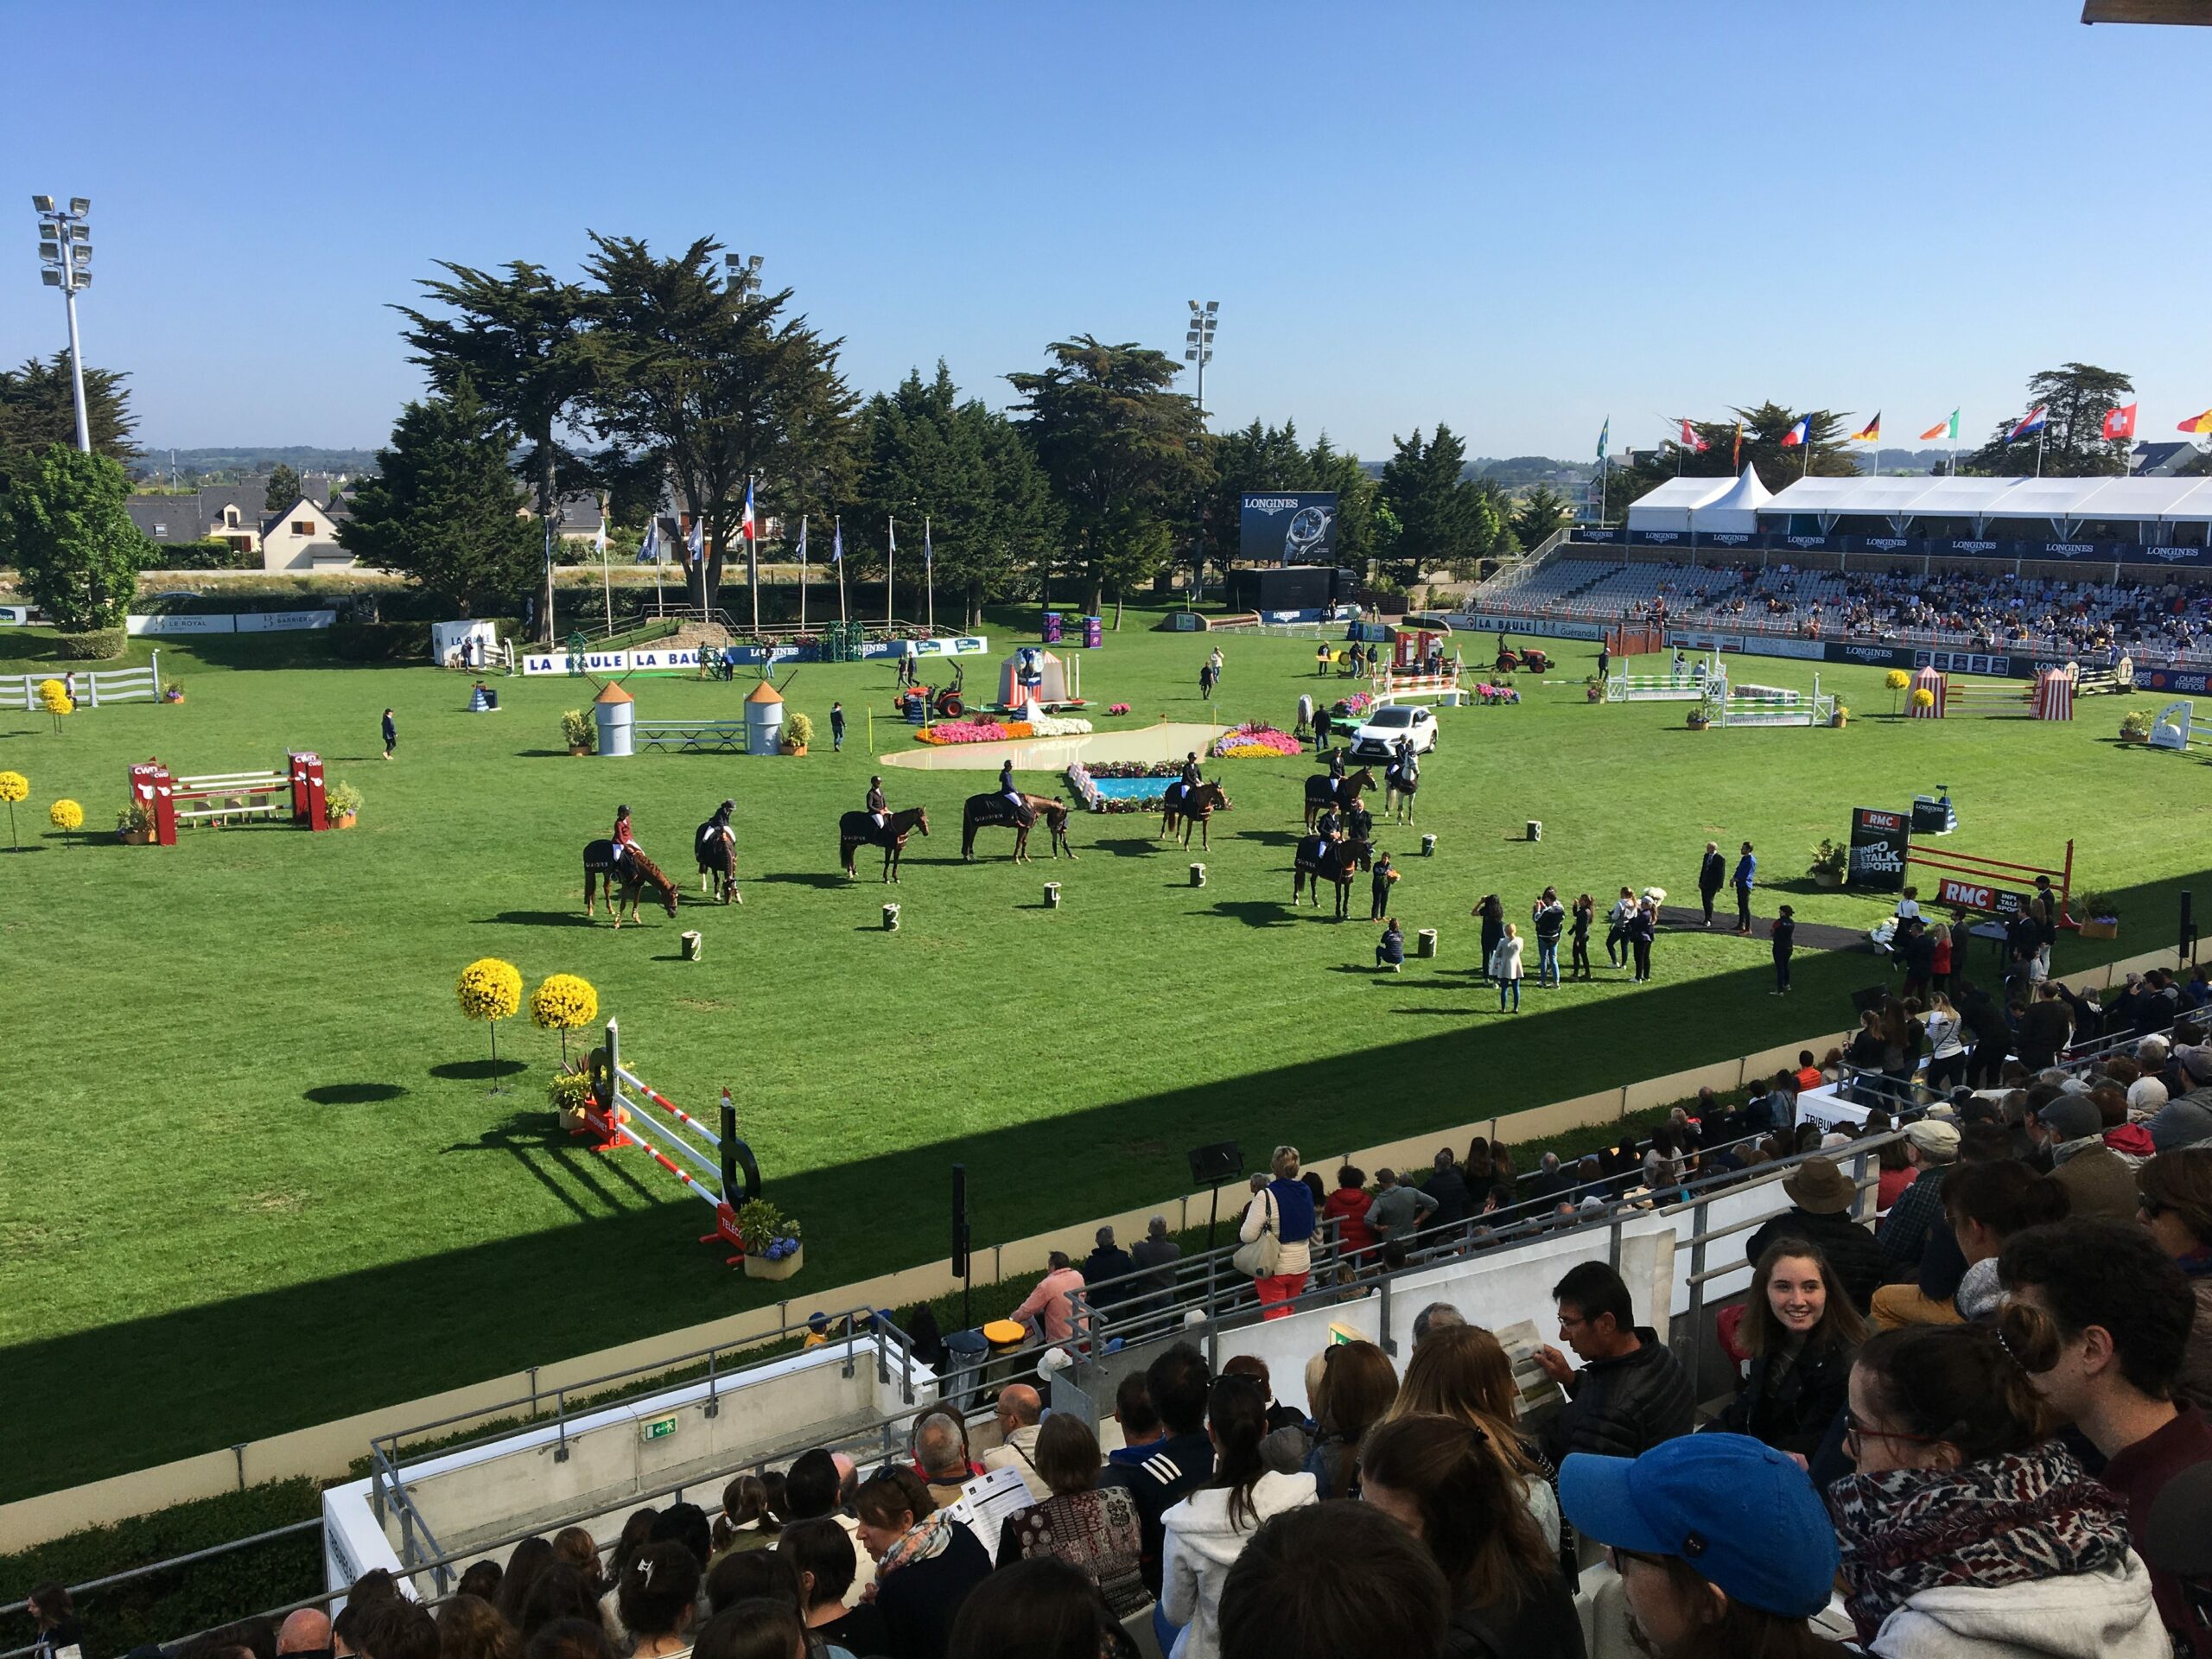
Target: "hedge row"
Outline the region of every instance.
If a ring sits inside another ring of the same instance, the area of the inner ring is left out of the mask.
[[[116,1659],[138,1645],[169,1640],[317,1594],[324,1588],[321,1533],[311,1530],[81,1596],[77,1602],[89,1654]],[[0,1559],[0,1584],[12,1600],[49,1581],[75,1585],[320,1516],[320,1489],[314,1480],[299,1477],[174,1506],[110,1526],[91,1528]],[[36,1632],[27,1613],[0,1619],[0,1650],[29,1644]]]

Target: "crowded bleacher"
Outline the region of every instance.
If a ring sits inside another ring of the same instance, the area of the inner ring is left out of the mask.
[[[1239,1226],[1242,1310],[1195,1330],[1163,1221],[1130,1253],[1105,1228],[1086,1261],[1059,1256],[1017,1312],[1035,1367],[914,1408],[899,1456],[861,1459],[825,1446],[728,1480],[714,1513],[686,1500],[639,1507],[610,1539],[572,1525],[464,1564],[451,1586],[378,1571],[351,1585],[334,1622],[313,1605],[194,1637],[174,1659],[1321,1659],[1350,1652],[1574,1659],[1582,1655],[2163,1655],[2212,1652],[2212,986],[2204,969],[2130,973],[2107,993],[2049,979],[2049,930],[2032,917],[2008,941],[2002,983],[1936,972],[1900,941],[1902,981],[1850,1042],[1732,1097],[1707,1090],[1641,1140],[1519,1173],[1498,1141],[1440,1150],[1426,1173],[1337,1169],[1332,1188],[1284,1146],[1253,1180]],[[1421,1308],[1403,1352],[1333,1325],[1288,1390],[1238,1336],[1323,1302],[1352,1311],[1409,1264],[1481,1256],[1578,1227],[1592,1240],[1526,1314],[1555,1336],[1515,1349],[1443,1300]],[[1706,1242],[1753,1269],[1749,1294],[1685,1330],[1637,1306],[1602,1243],[1619,1218],[1776,1179],[1785,1204]],[[1054,1388],[1069,1350],[1145,1351],[1094,1414]],[[42,1659],[93,1659],[67,1590],[35,1592]],[[958,1362],[919,1313],[906,1316],[925,1358],[958,1384]],[[1686,1353],[1710,1341],[1726,1357],[1726,1386],[1700,1391]]]
[[[2007,568],[1840,571],[1746,563],[1623,562],[1575,554],[1549,558],[1530,571],[1498,576],[1473,590],[1466,607],[1487,614],[1582,621],[1643,620],[1811,639],[1874,641],[1974,652],[2079,658],[2101,664],[2125,654],[2144,661],[2198,665],[2212,663],[2212,588],[2161,575],[2138,581],[2069,582],[2015,575]]]

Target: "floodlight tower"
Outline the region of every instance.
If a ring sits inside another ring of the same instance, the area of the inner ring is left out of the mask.
[[[1197,370],[1197,404],[1201,426],[1205,423],[1205,409],[1204,393],[1205,368],[1211,359],[1213,341],[1217,321],[1218,302],[1188,301],[1190,315],[1187,321],[1185,361],[1195,364]]]
[[[35,194],[32,200],[40,221],[39,252],[44,284],[62,289],[67,309],[77,443],[80,451],[89,453],[92,448],[75,299],[78,292],[90,286],[92,249],[88,238],[89,198],[71,197],[65,209],[51,195]]]

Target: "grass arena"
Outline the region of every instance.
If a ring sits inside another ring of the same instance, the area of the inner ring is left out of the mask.
[[[1909,718],[1878,669],[1820,668],[1845,728],[1689,728],[1674,702],[1589,701],[1595,645],[1552,641],[1553,669],[1515,676],[1519,704],[1442,708],[1410,830],[1371,796],[1376,841],[1402,873],[1390,904],[1407,933],[1439,929],[1439,956],[1378,976],[1361,875],[1346,922],[1289,902],[1311,754],[1204,761],[1228,797],[1203,852],[1157,840],[1157,814],[1073,815],[1071,862],[989,828],[961,861],[962,806],[992,775],[952,765],[895,716],[891,663],[799,666],[784,696],[817,726],[810,754],[569,754],[559,719],[594,689],[571,678],[500,678],[496,713],[467,713],[469,677],[434,669],[323,666],[312,640],[162,644],[184,703],[115,702],[66,717],[0,709],[0,766],[29,779],[0,902],[16,1121],[0,1144],[0,1342],[21,1438],[0,1474],[3,1500],[365,1409],[943,1255],[949,1164],[966,1162],[977,1242],[1027,1235],[1185,1190],[1186,1148],[1216,1140],[1335,1149],[1459,1124],[1837,1028],[1882,967],[1865,955],[1799,950],[1795,1000],[1772,999],[1765,936],[1662,932],[1648,987],[1599,962],[1593,982],[1525,988],[1517,1018],[1481,982],[1471,907],[1493,890],[1522,925],[1535,894],[1659,886],[1689,904],[1705,841],[1758,847],[1762,919],[1786,900],[1803,922],[1871,926],[1888,900],[1815,886],[1807,864],[1860,805],[1901,809],[1945,784],[1974,853],[2039,866],[2075,841],[2075,882],[2119,897],[2120,940],[2061,939],[2056,973],[2169,940],[2177,891],[2206,874],[2212,783],[2196,759],[2117,741],[2120,712],[2155,697],[2084,699],[2073,722]],[[597,1156],[557,1127],[544,1096],[561,1046],[523,1015],[499,1030],[499,1067],[454,999],[455,975],[480,957],[589,980],[632,1065],[680,1102],[710,1103],[726,1085],[772,1197],[805,1225],[805,1275],[788,1287],[747,1281],[700,1243],[696,1198],[641,1155]],[[1298,696],[1349,689],[1315,677],[1313,640],[1156,632],[1135,611],[1084,663],[1084,696],[1101,734],[1294,720]],[[312,833],[289,810],[183,824],[174,847],[124,847],[111,830],[131,767],[156,755],[178,779],[283,774],[302,753],[364,798],[356,828]],[[681,899],[617,930],[585,912],[581,853],[621,804]],[[838,824],[880,772],[892,810],[926,810],[892,888],[871,849],[842,875]],[[751,674],[729,683],[633,677],[639,720],[741,719]],[[693,871],[693,828],[732,797],[741,906],[710,904]],[[22,630],[0,637],[0,674],[43,673],[51,640]],[[1016,759],[1023,791],[1066,797],[1058,748]],[[1810,696],[1813,665],[1761,659],[1738,677]],[[988,618],[993,658],[1037,638],[1027,610]],[[48,830],[48,804],[83,803],[83,835]],[[1201,700],[1198,669],[1213,645],[1226,655],[1221,687]],[[842,753],[829,741],[833,698],[850,721]],[[386,764],[378,722],[389,706],[400,736]]]

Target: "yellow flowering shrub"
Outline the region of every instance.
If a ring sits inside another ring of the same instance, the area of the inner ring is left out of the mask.
[[[23,774],[11,771],[0,771],[0,801],[10,804],[25,799],[29,792],[28,780]]]
[[[531,1020],[540,1028],[563,1032],[580,1029],[595,1020],[598,1009],[595,988],[588,982],[574,975],[556,974],[548,976],[532,994],[530,1000]]]
[[[1914,690],[1911,697],[1912,705],[1917,709],[1927,709],[1934,706],[1936,700],[1934,692],[1929,689],[1923,687]]]
[[[1892,669],[1885,675],[1885,683],[1886,688],[1894,690],[1903,690],[1910,682],[1910,676],[1903,669]]]
[[[73,712],[74,702],[68,695],[64,681],[54,678],[49,678],[37,683],[36,692],[44,711],[55,715],[66,715]]]
[[[49,809],[49,820],[54,828],[67,833],[73,833],[81,829],[84,823],[84,811],[80,804],[74,800],[64,798],[54,801]]]
[[[519,1007],[522,983],[520,971],[511,963],[499,958],[481,958],[464,968],[456,983],[456,992],[462,1011],[469,1019],[495,1021],[512,1017]]]

